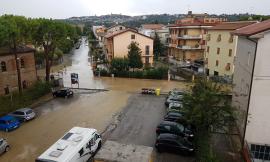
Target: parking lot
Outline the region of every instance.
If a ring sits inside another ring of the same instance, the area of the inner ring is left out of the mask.
[[[121,117],[121,121],[113,132],[108,139],[112,140],[127,144],[133,144],[154,147],[156,136],[155,130],[157,125],[162,121],[163,117],[166,113],[166,109],[164,104],[165,96],[159,96],[135,94],[128,99],[128,102],[124,109]],[[177,161],[185,162],[191,162],[194,160],[192,157],[188,157],[174,154],[166,153],[157,153],[155,149],[154,156],[154,162],[179,162]]]

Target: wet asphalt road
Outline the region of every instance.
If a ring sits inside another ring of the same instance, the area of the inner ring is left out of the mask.
[[[164,104],[165,96],[161,96],[157,97],[158,96],[145,95],[137,94],[131,96],[128,100],[128,102],[124,109],[122,114],[121,121],[118,125],[116,129],[114,130],[109,138],[111,140],[117,141],[121,143],[141,145],[147,146],[154,147],[156,136],[155,130],[157,125],[161,122],[166,112],[166,109]],[[165,153],[157,153],[155,149],[154,156],[154,162],[192,162],[194,159],[191,157],[187,157],[173,154]]]

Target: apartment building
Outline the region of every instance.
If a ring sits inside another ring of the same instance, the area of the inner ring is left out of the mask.
[[[153,51],[153,40],[152,38],[137,32],[136,30],[128,28],[114,33],[113,34],[109,34],[105,36],[105,45],[107,58],[109,62],[114,58],[122,58],[127,57],[128,53],[128,46],[133,42],[135,42],[139,44],[139,48],[141,49],[142,53],[142,61],[145,65],[149,65],[152,66],[153,64],[153,56],[154,58]]]
[[[262,162],[270,162],[270,122],[269,118],[270,112],[270,64],[269,65],[270,57],[270,20],[262,22],[250,25],[234,31],[233,34],[238,36],[235,64],[235,68],[233,80],[234,87],[233,88],[233,104],[238,110],[238,124],[239,130],[244,146],[245,155],[251,155],[246,157],[247,161]]]
[[[220,18],[213,18],[208,16],[208,14],[193,14],[190,10],[186,18],[184,18],[176,21],[174,25],[169,25],[170,36],[169,47],[169,56],[176,60],[181,62],[190,61],[192,62],[196,60],[204,59],[204,51],[206,47],[206,43],[204,39],[204,35],[207,34],[207,30],[213,26],[217,25],[219,23],[226,21],[226,19]]]
[[[142,26],[141,24],[141,28],[140,26],[139,32],[152,38],[155,38],[155,34],[157,34],[159,38],[161,43],[165,45],[169,44],[168,43],[169,33],[169,28],[162,24],[143,24]]]
[[[234,72],[234,59],[236,55],[236,50],[237,38],[239,38],[235,35],[231,34],[234,30],[244,27],[251,24],[256,22],[224,22],[208,29],[208,33],[206,37],[207,44],[205,52],[205,71],[207,75],[214,76],[218,76],[227,77],[231,79]]]
[[[6,48],[0,48],[0,95],[3,95],[8,94],[13,91],[18,90],[18,77],[17,73],[15,56]],[[21,84],[24,89],[28,87],[37,81],[37,73],[35,64],[34,53],[35,50],[31,48],[27,47],[19,47],[17,51],[18,57],[18,62],[20,66],[21,80]]]

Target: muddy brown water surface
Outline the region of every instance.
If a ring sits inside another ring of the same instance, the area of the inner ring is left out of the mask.
[[[80,49],[74,52],[72,59],[73,62],[72,66],[68,67],[64,73],[64,82],[66,86],[70,85],[69,76],[71,72],[77,72],[80,76],[80,87],[87,88],[105,88],[110,90],[106,92],[91,93],[76,91],[74,98],[66,99],[57,98],[35,108],[37,114],[37,118],[31,121],[22,124],[21,127],[11,132],[0,132],[0,136],[7,139],[11,147],[10,151],[0,156],[0,162],[32,162],[49,147],[65,134],[70,129],[75,126],[96,128],[99,132],[103,132],[112,121],[114,116],[120,112],[125,107],[130,96],[135,93],[139,93],[141,88],[147,87],[152,88],[161,88],[162,91],[168,91],[173,88],[186,88],[187,84],[179,82],[154,80],[127,79],[121,78],[94,78],[91,69],[91,65],[88,61],[88,47],[83,43]]]

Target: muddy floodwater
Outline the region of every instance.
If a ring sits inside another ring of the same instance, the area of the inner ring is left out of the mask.
[[[0,156],[0,162],[32,162],[50,146],[63,136],[65,132],[76,126],[96,128],[99,132],[103,132],[107,126],[111,123],[115,115],[122,111],[131,95],[139,93],[141,88],[147,87],[152,88],[161,88],[161,91],[166,92],[173,88],[186,88],[187,84],[179,82],[154,80],[129,79],[117,78],[94,78],[91,68],[91,63],[89,62],[88,47],[83,39],[80,49],[74,51],[72,58],[72,65],[66,68],[63,72],[65,86],[70,87],[70,73],[75,72],[79,74],[80,80],[80,87],[87,88],[104,88],[110,90],[106,92],[91,93],[90,91],[75,91],[74,97],[70,99],[54,99],[34,109],[37,113],[37,118],[31,121],[22,124],[21,127],[11,132],[0,132],[0,136],[7,139],[11,147],[10,151]]]

